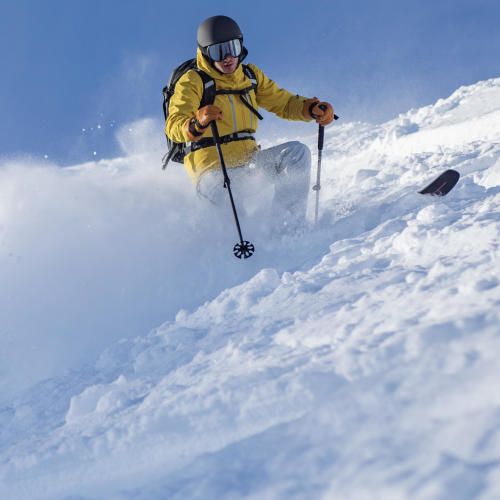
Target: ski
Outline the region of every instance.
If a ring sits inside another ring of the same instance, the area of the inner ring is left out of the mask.
[[[444,196],[451,191],[451,189],[455,186],[459,179],[460,175],[458,171],[452,169],[448,169],[440,175],[437,178],[424,188],[417,193],[424,194],[428,194],[432,196]]]

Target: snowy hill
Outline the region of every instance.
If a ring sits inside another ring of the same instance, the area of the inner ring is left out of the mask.
[[[126,157],[64,169],[17,160],[0,166],[0,273],[2,281],[3,400],[0,412],[0,498],[31,499],[455,499],[500,499],[500,225],[500,78],[458,89],[452,96],[378,126],[356,123],[336,124],[326,130],[319,226],[303,237],[269,236],[255,215],[243,217],[244,231],[257,247],[254,257],[241,263],[230,254],[236,236],[229,211],[222,221],[199,207],[181,168],[159,173],[158,154],[144,153],[157,124],[145,121],[121,132]],[[415,192],[447,167],[457,169],[463,177],[446,198],[423,197]],[[313,132],[307,141],[313,153],[316,139]]]

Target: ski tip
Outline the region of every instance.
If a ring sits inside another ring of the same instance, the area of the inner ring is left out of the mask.
[[[428,186],[417,192],[424,195],[428,194],[432,196],[444,196],[450,192],[459,180],[460,176],[459,172],[453,169],[449,169],[439,175],[434,181],[432,181]]]

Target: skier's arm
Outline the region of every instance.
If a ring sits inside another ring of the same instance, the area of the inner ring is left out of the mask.
[[[253,65],[249,65],[254,70],[257,81],[257,88],[256,95],[258,105],[282,118],[289,120],[304,121],[311,121],[312,117],[305,117],[303,113],[303,107],[308,98],[303,96],[295,95],[286,90],[281,88],[272,80],[267,77],[260,69]]]
[[[199,107],[203,93],[203,85],[199,76],[193,71],[189,71],[179,79],[176,85],[174,95],[171,97],[169,107],[169,115],[166,121],[165,128],[165,132],[172,141],[180,143],[195,140],[189,131],[189,122],[195,115]]]

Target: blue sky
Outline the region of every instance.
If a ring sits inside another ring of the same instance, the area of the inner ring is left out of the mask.
[[[120,154],[113,132],[125,123],[144,117],[161,118],[161,89],[175,66],[194,54],[196,30],[200,22],[211,15],[226,14],[236,19],[242,29],[249,52],[248,62],[254,62],[282,86],[294,92],[330,100],[343,120],[383,121],[411,108],[425,105],[447,95],[460,86],[500,75],[499,59],[500,49],[500,3],[496,0],[319,0],[311,2],[289,0],[274,2],[255,0],[248,2],[222,1],[210,2],[195,0],[187,2],[112,0],[48,0],[44,1],[2,0],[0,10],[1,91],[0,156],[32,155],[67,164]],[[267,115],[259,135],[270,134],[281,124]],[[303,133],[304,125],[290,124],[285,130]]]

